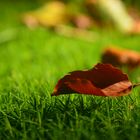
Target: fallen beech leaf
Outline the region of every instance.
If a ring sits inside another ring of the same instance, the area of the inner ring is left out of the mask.
[[[140,53],[133,51],[129,50],[121,49],[110,47],[109,47],[105,49],[102,55],[101,61],[104,63],[109,63],[115,66],[127,66],[129,68],[134,68],[140,66]]]
[[[52,95],[52,96],[56,96],[62,94],[68,94],[75,93],[100,96],[121,96],[126,95],[130,92],[132,88],[139,85],[140,84],[135,85],[131,85],[133,84],[128,80],[128,76],[126,74],[122,73],[122,71],[109,64],[100,64],[100,63],[96,65],[96,66],[89,70],[85,71],[76,71],[72,72],[60,79],[55,87],[54,91]]]
[[[65,4],[63,2],[57,1],[52,1],[54,2],[49,2],[47,3],[39,9],[38,9],[34,11],[28,12],[23,15],[23,19],[22,19],[25,24],[30,28],[37,27],[35,26],[41,25],[47,27],[53,27],[59,25],[57,24],[62,24],[66,23],[69,17],[67,13],[67,9]]]

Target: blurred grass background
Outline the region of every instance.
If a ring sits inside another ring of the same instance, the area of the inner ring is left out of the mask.
[[[116,45],[121,47],[135,50],[139,52],[140,50],[139,44],[140,36],[126,36],[114,30],[108,29],[92,29],[95,33],[95,37],[92,42],[76,38],[72,38],[61,36],[48,29],[40,27],[33,30],[30,30],[20,22],[20,15],[29,10],[37,8],[44,1],[12,0],[14,1],[6,0],[0,2],[0,81],[0,139],[48,139],[46,140],[53,139],[76,139],[74,140],[86,139],[90,140],[97,139],[108,139],[112,140],[121,139],[133,140],[139,139],[140,135],[139,133],[140,127],[140,103],[139,88],[133,90],[132,94],[126,97],[112,98],[107,98],[90,96],[76,95],[69,96],[69,95],[50,98],[52,97],[50,95],[58,79],[70,71],[81,69],[87,69],[93,67],[96,63],[100,61],[100,56],[103,48],[110,44]],[[139,68],[129,75],[132,81],[136,82],[140,81],[139,72]],[[129,1],[125,4],[133,4],[139,6],[140,1]]]

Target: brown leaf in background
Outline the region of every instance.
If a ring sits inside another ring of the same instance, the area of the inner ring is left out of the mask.
[[[126,74],[122,73],[122,71],[116,68],[109,64],[100,64],[100,63],[96,65],[96,66],[89,70],[85,71],[74,71],[65,76],[61,79],[60,79],[55,87],[54,91],[52,95],[52,96],[56,96],[62,94],[67,94],[76,93],[89,95],[104,96],[120,96],[127,95],[131,90],[133,86],[131,82],[128,80],[128,76]]]
[[[93,21],[91,17],[87,15],[83,14],[79,14],[75,16],[72,18],[72,23],[77,27],[82,29],[86,29],[90,28],[93,24]]]
[[[140,66],[140,53],[139,53],[135,51],[128,50],[111,47],[109,47],[105,49],[102,55],[101,60],[104,63],[109,63],[115,66],[128,66],[126,67],[133,69],[131,68],[135,68],[139,66]]]
[[[60,35],[62,35],[66,37],[70,37],[77,38],[91,42],[95,41],[97,38],[98,37],[97,34],[91,31],[83,29],[72,27],[64,25],[60,25],[55,28],[55,32]]]

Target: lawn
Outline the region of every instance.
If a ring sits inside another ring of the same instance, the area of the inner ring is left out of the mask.
[[[90,42],[83,39],[65,37],[57,34],[52,31],[40,27],[34,30],[30,30],[25,26],[19,22],[21,13],[27,10],[37,7],[36,3],[26,2],[15,1],[16,3],[13,2],[7,1],[0,2],[0,70],[0,139],[8,140],[17,139],[24,139],[26,140],[31,139],[64,140],[62,139],[71,140],[78,140],[82,139],[89,140],[99,140],[103,139],[114,140],[126,140],[136,140],[140,138],[140,88],[137,88],[132,91],[130,95],[122,97],[113,98],[109,97],[102,97],[78,95],[79,94],[54,97],[50,96],[57,81],[67,73],[70,71],[88,69],[92,68],[96,63],[100,62],[100,56],[102,51],[105,46],[111,44],[135,50],[140,52],[140,36],[125,36],[115,31],[106,29],[102,30],[95,30],[95,38]],[[135,83],[140,81],[140,69],[137,69],[129,74],[130,79]]]

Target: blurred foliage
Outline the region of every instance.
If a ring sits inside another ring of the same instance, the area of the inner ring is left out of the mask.
[[[125,4],[129,6],[133,6],[139,8],[140,8],[140,1],[138,0],[122,0]]]
[[[56,0],[59,1],[63,1],[65,3],[69,3],[75,12],[76,10],[79,11],[85,11],[84,5],[84,1],[86,0]],[[37,7],[37,5],[40,6],[45,3],[51,1],[57,1],[55,0],[19,0],[21,1],[17,0],[12,0],[12,4],[13,3],[21,3],[22,5],[22,2],[32,3],[34,4],[31,6],[35,7],[33,6]],[[133,7],[139,9],[140,9],[140,0],[120,0],[123,1],[126,6],[129,7]],[[6,2],[10,3],[11,1],[9,0],[5,0],[0,2]]]
[[[140,0],[121,0],[128,6],[133,6],[139,8],[140,8]],[[20,3],[22,1],[26,2],[25,1],[29,2],[38,3],[42,3],[50,1],[55,1],[53,0],[29,0],[31,1],[27,0],[20,0]],[[58,0],[61,1],[68,3],[79,3],[77,4],[82,3],[85,1],[83,0]],[[19,0],[11,0],[14,2],[19,2]],[[10,0],[6,0],[4,1],[8,1]],[[79,7],[79,6],[78,5],[78,7]]]

